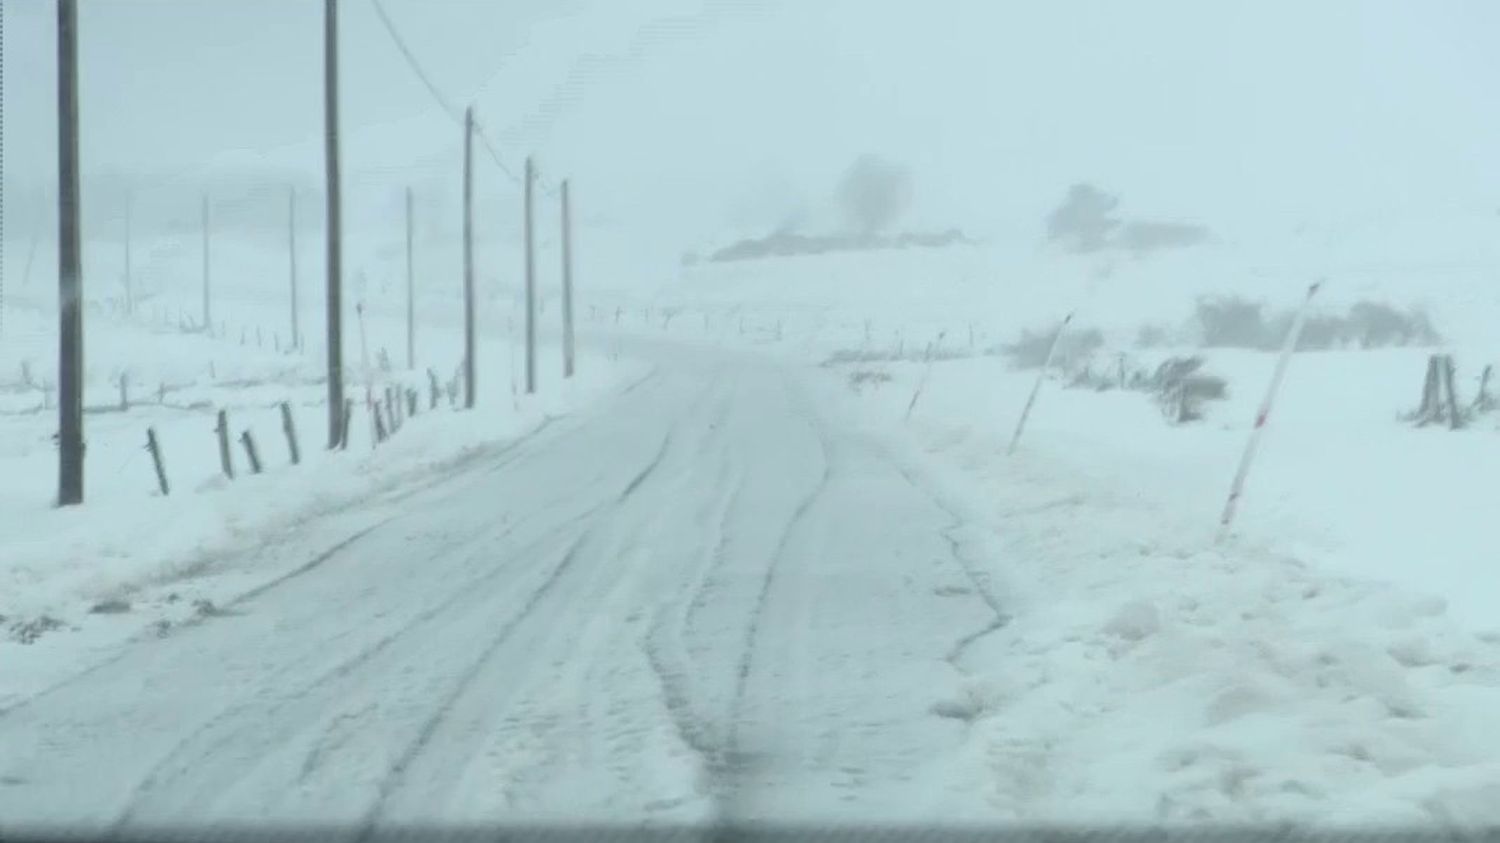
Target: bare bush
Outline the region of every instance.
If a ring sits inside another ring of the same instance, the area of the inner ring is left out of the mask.
[[[1140,255],[1155,251],[1172,248],[1184,248],[1201,244],[1208,241],[1210,234],[1207,228],[1198,224],[1143,221],[1136,220],[1125,223],[1120,230],[1119,244],[1122,248]]]
[[[999,346],[998,351],[1011,358],[1014,366],[1019,369],[1035,369],[1044,365],[1057,333],[1057,328],[1042,332],[1023,330],[1021,337],[1011,344]],[[1065,332],[1058,344],[1053,364],[1068,371],[1077,368],[1104,344],[1104,336],[1099,329],[1080,329]]]
[[[1165,326],[1157,324],[1150,324],[1139,327],[1135,342],[1136,347],[1143,349],[1151,349],[1163,347],[1170,342],[1170,332]]]
[[[1347,314],[1314,314],[1306,320],[1297,347],[1304,350],[1323,350],[1356,346],[1364,349],[1436,344],[1442,339],[1425,313],[1415,309],[1404,312],[1384,303],[1361,301],[1351,306]],[[1294,321],[1294,312],[1287,309],[1267,314],[1263,304],[1234,296],[1200,298],[1193,317],[1203,346],[1273,350],[1282,345]]]
[[[1156,400],[1165,415],[1178,424],[1202,419],[1204,414],[1204,404],[1209,401],[1222,400],[1228,395],[1227,383],[1223,378],[1200,372],[1204,360],[1198,357],[1171,358],[1161,364],[1149,382],[1150,388],[1154,391]]]
[[[892,376],[884,371],[874,370],[856,370],[849,373],[848,381],[850,388],[857,392],[867,385],[877,387],[892,380]]]
[[[1071,186],[1062,204],[1049,215],[1046,221],[1047,239],[1077,253],[1097,252],[1107,247],[1110,235],[1120,225],[1120,221],[1110,215],[1119,207],[1120,197],[1105,192],[1089,183],[1079,183]]]
[[[1196,321],[1201,333],[1202,344],[1207,347],[1263,348],[1269,332],[1263,310],[1263,304],[1236,297],[1206,297],[1199,300],[1195,312]]]
[[[1415,309],[1403,313],[1386,304],[1364,301],[1352,305],[1347,320],[1350,333],[1362,348],[1416,345],[1435,345],[1442,339],[1426,314]]]

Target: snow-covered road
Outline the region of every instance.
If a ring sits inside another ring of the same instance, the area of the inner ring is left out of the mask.
[[[393,518],[355,536],[301,570],[166,638],[137,641],[108,660],[0,714],[0,823],[139,828],[227,821],[328,822],[354,832],[410,822],[643,821],[704,824],[757,819],[920,819],[980,812],[982,783],[943,773],[966,741],[966,721],[934,704],[960,679],[956,650],[1002,617],[980,561],[967,559],[954,531],[963,525],[939,497],[876,440],[855,431],[799,372],[755,357],[679,348],[653,351],[654,374],[586,412],[562,419],[406,498]]]

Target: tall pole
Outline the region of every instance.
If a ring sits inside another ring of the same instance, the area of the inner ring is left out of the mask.
[[[473,217],[473,193],[472,148],[474,129],[473,109],[470,105],[465,114],[463,208],[464,316],[464,348],[465,408],[473,408],[475,401],[475,333],[473,243],[472,239]]]
[[[406,190],[406,266],[407,344],[408,369],[415,369],[414,289],[413,222],[413,193],[409,186]]]
[[[536,333],[536,307],[534,257],[534,188],[536,173],[533,159],[528,156],[525,167],[524,201],[525,305],[525,321],[526,343],[525,372],[526,394],[533,394],[536,389],[536,363],[535,359]]]
[[[132,207],[133,203],[131,194],[127,188],[124,205],[124,279],[125,307],[127,315],[133,315],[134,310],[132,251]]]
[[[290,317],[291,347],[295,350],[300,350],[302,346],[299,318],[299,302],[297,260],[296,221],[296,191],[294,186],[288,188],[288,230]]]
[[[337,7],[336,0],[325,0],[325,165],[327,205],[327,277],[326,282],[327,362],[329,449],[337,447],[342,437],[344,401],[342,358],[341,305],[341,236],[338,116],[338,98]]]
[[[561,185],[561,203],[562,225],[561,245],[562,255],[562,300],[563,322],[564,378],[573,377],[575,367],[572,263],[572,230],[569,182],[565,179]]]
[[[58,506],[78,505],[83,501],[84,483],[83,400],[82,389],[83,344],[79,165],[76,0],[58,0],[59,216],[59,479]]]
[[[204,330],[208,334],[212,335],[211,290],[211,260],[210,243],[211,237],[210,230],[211,224],[209,198],[206,192],[202,195],[201,214],[202,242],[202,314]]]

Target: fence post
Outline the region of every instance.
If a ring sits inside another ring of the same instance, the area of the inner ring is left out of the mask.
[[[230,446],[227,412],[221,409],[217,414],[217,424],[215,430],[217,434],[221,464],[221,470],[226,477],[232,480],[234,476],[234,471]]]
[[[287,438],[291,463],[295,465],[300,464],[300,450],[297,438],[293,414],[289,402],[282,402],[280,406],[284,431]]]
[[[387,437],[387,431],[385,423],[382,417],[381,406],[377,403],[372,403],[370,406],[373,418],[377,445],[384,442]]]
[[[1454,383],[1455,379],[1456,365],[1452,355],[1444,355],[1442,367],[1443,383],[1446,394],[1446,399],[1450,430],[1459,430],[1462,426],[1462,419],[1459,413]]]
[[[339,450],[347,450],[349,442],[350,427],[352,416],[353,399],[347,398],[344,401],[342,415],[340,419],[339,442]]]
[[[476,345],[474,308],[475,286],[472,230],[473,226],[473,196],[472,145],[474,130],[473,105],[465,111],[464,148],[463,218],[464,313],[464,353],[463,366],[466,407],[473,408],[475,400],[476,380],[475,367]]]
[[[120,377],[119,385],[120,393],[120,410],[123,412],[128,411],[129,407],[128,384],[128,373],[122,371]]]
[[[240,439],[245,449],[250,466],[253,474],[258,474],[262,473],[262,466],[256,449],[251,431],[247,429],[243,431]]]
[[[414,417],[418,415],[419,395],[418,390],[414,388],[408,388],[406,392],[407,404],[407,413],[408,417]]]
[[[170,490],[158,437],[154,429],[148,427],[147,436],[147,450],[151,453],[160,492],[164,496],[168,496]]]
[[[384,389],[384,407],[390,433],[394,433],[399,427],[399,422],[392,387],[386,386]]]
[[[438,406],[441,391],[438,377],[434,369],[430,368],[428,370],[430,393],[430,404],[429,409],[435,410]]]
[[[1421,402],[1417,413],[1419,426],[1424,426],[1432,422],[1439,414],[1439,368],[1437,355],[1430,355],[1423,385]]]

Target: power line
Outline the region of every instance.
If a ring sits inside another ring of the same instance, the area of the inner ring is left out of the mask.
[[[451,121],[460,125],[464,123],[463,113],[457,109],[453,105],[422,68],[422,63],[417,61],[417,57],[406,44],[406,41],[396,29],[396,24],[386,12],[384,6],[380,5],[380,0],[370,0],[370,5],[375,7],[375,12],[396,45],[396,49],[400,50],[407,64],[427,88],[428,92]]]
[[[460,127],[466,125],[462,111],[454,107],[443,94],[423,68],[413,52],[402,37],[380,0],[370,0],[385,29],[413,72],[424,85],[441,110]],[[489,155],[499,169],[515,184],[522,185],[522,180],[512,169],[505,164],[498,150],[477,119],[472,125]]]

